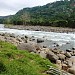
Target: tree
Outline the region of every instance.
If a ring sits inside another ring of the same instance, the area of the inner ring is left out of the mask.
[[[9,24],[11,23],[11,20],[9,16],[7,19],[5,19],[4,23]]]
[[[28,12],[23,12],[20,18],[23,23],[23,25],[24,25],[28,24],[26,23],[30,21],[30,16]]]

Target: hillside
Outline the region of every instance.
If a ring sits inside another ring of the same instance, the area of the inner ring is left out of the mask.
[[[11,18],[6,18],[4,22],[5,23],[11,23],[19,25],[19,24],[22,25],[26,25],[24,24],[28,25],[26,24],[31,25],[43,25],[50,26],[65,27],[70,27],[74,28],[75,26],[75,1],[73,0],[67,1],[69,0],[63,0],[65,1],[62,0],[60,1],[58,1],[44,5],[45,6],[40,6],[29,8],[25,8],[19,11]]]
[[[45,73],[47,72],[45,71],[47,71],[49,67],[46,65],[54,66],[50,61],[46,59],[42,59],[39,55],[32,54],[26,51],[17,50],[17,48],[13,45],[9,43],[0,41],[0,75],[49,75]]]

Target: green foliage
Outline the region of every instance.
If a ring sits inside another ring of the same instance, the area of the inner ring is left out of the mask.
[[[49,75],[44,72],[50,68],[46,65],[49,65],[55,67],[57,67],[49,61],[49,60],[41,58],[39,55],[30,53],[26,51],[17,50],[17,48],[13,45],[9,43],[0,41],[0,75]]]
[[[6,70],[6,68],[2,61],[0,61],[0,73],[7,71]]]

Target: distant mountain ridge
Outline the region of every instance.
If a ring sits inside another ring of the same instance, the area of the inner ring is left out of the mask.
[[[62,1],[58,1],[51,3],[49,3],[43,6],[39,6],[30,8],[23,8],[23,9],[18,11],[15,15],[11,17],[9,15],[9,17],[4,19],[5,24],[6,23],[8,18],[10,19],[10,23],[17,24],[22,24],[20,25],[24,24],[39,25],[44,25],[48,26],[46,25],[54,26],[69,27],[71,27],[72,24],[72,27],[75,27],[74,23],[75,25],[75,1],[73,0],[67,1],[69,0],[60,0]]]
[[[6,16],[0,16],[0,19],[4,17]]]

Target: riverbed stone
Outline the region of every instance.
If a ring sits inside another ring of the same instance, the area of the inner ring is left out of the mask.
[[[69,68],[68,71],[70,73],[74,75],[75,75],[75,67],[71,67],[73,68]]]
[[[11,36],[10,37],[16,38],[14,37],[16,37],[14,33],[13,33],[9,35]]]
[[[70,49],[66,49],[66,52],[72,52],[72,50]]]
[[[56,63],[56,61],[60,58],[51,51],[48,51],[47,54],[47,58],[53,62]]]
[[[9,37],[11,35],[8,33],[4,33],[4,35],[5,37]]]
[[[3,37],[5,36],[0,36],[0,40],[2,41],[6,41],[7,40]]]
[[[70,52],[66,52],[65,55],[66,57],[70,58],[71,56]]]
[[[60,70],[62,67],[61,60],[57,60],[56,63],[56,64]]]
[[[45,41],[44,40],[40,38],[37,38],[37,43],[41,43]]]
[[[42,46],[41,45],[31,41],[26,41],[35,47],[37,51],[42,49]]]
[[[67,60],[69,68],[70,67],[75,66],[75,56],[73,56]]]
[[[65,71],[67,71],[68,67],[66,64],[62,64],[62,69]]]
[[[58,56],[60,60],[65,60],[66,56],[63,54],[59,54],[56,56]]]
[[[40,51],[39,55],[43,58],[46,58],[46,54],[47,55],[44,51]]]
[[[52,52],[56,54],[59,54],[60,52],[60,50],[56,49],[52,49]]]
[[[73,67],[71,66],[73,65],[71,60],[67,60],[67,64],[69,67]]]
[[[24,42],[23,41],[20,37],[17,37],[16,40],[20,42]]]
[[[73,47],[72,50],[75,50],[75,47]]]
[[[26,50],[30,52],[36,52],[36,48],[32,45],[29,43],[22,43],[18,45],[17,48],[21,50]]]

